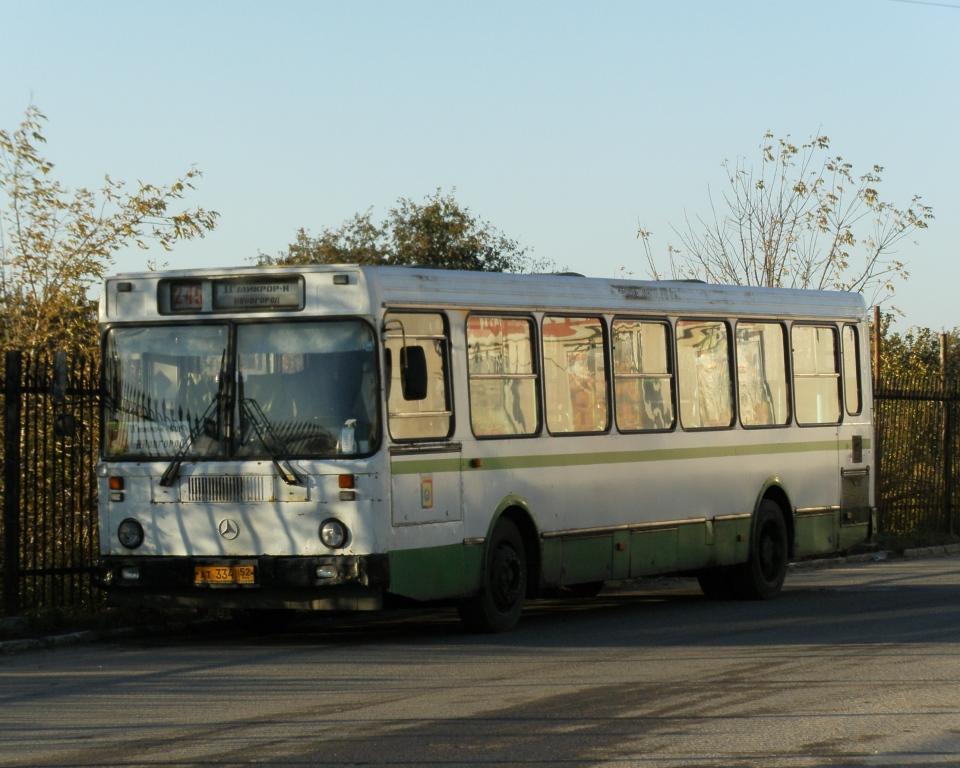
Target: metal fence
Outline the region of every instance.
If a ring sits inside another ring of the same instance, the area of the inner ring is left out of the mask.
[[[883,377],[874,394],[876,435],[880,454],[877,494],[881,533],[894,535],[927,534],[955,535],[960,530],[958,486],[956,480],[960,456],[960,389],[956,382],[947,381],[939,375],[909,373],[894,377]]]
[[[0,604],[7,615],[22,613],[38,614],[46,610],[96,604],[100,596],[93,588],[89,573],[97,550],[95,466],[99,440],[97,361],[92,357],[34,354],[12,351],[4,355],[0,392],[3,430],[2,457],[3,470],[0,498],[3,512],[0,527],[2,550]]]

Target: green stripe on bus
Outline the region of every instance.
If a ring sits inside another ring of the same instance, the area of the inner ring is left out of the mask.
[[[459,458],[398,460],[391,463],[391,470],[394,475],[475,471],[564,467],[649,462],[808,452],[833,451],[838,449],[837,440],[824,441],[794,442],[725,446],[705,446],[690,448],[675,448],[635,451],[482,457],[475,459],[479,466],[470,466],[471,459]],[[843,441],[839,448],[850,449],[850,441]],[[864,439],[863,449],[870,449],[870,439]]]

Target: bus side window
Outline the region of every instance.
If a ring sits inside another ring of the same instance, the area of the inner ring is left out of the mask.
[[[860,378],[859,334],[855,326],[847,324],[843,326],[842,344],[843,354],[843,377],[845,406],[848,415],[860,415],[862,408],[862,399]]]
[[[589,433],[606,431],[609,422],[608,415],[605,346],[603,324],[600,318],[560,316],[544,316],[542,335],[544,378],[548,429],[552,433]]]
[[[533,345],[533,322],[528,318],[471,315],[467,321],[466,331],[471,423],[474,434],[479,437],[508,436],[528,436],[538,432],[537,378]]]
[[[681,424],[686,429],[725,428],[733,425],[734,413],[730,369],[730,350],[729,331],[725,322],[701,320],[679,320],[676,326],[677,360]]]
[[[835,424],[840,421],[839,374],[837,348],[836,330],[833,326],[794,325],[792,329],[794,386],[797,423],[802,425]]]
[[[740,419],[743,427],[786,425],[790,421],[789,398],[787,384],[784,326],[774,322],[739,322],[736,328],[737,365]]]
[[[448,339],[444,317],[437,313],[397,313],[388,313],[384,322],[385,359],[387,366],[387,405],[390,435],[396,440],[416,440],[446,438],[451,434],[453,423],[449,385],[448,357],[447,353]],[[425,390],[422,381],[403,381],[403,364],[426,371]]]
[[[669,430],[675,425],[669,345],[669,327],[665,322],[615,319],[612,325],[615,410],[618,429],[623,432]]]

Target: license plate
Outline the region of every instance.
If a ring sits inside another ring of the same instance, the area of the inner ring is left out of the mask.
[[[255,583],[255,565],[232,565],[228,566],[216,565],[195,565],[194,585],[250,585]]]

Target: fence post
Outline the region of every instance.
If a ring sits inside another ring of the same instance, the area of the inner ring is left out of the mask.
[[[5,401],[4,416],[4,499],[3,517],[4,537],[4,570],[3,574],[4,596],[4,609],[7,616],[17,615],[19,611],[20,554],[19,549],[20,472],[21,390],[22,351],[6,351],[4,386]]]
[[[884,521],[882,516],[880,500],[881,486],[881,438],[876,419],[877,409],[875,399],[874,401],[874,491],[875,505],[877,509],[877,530],[872,533],[874,537],[884,528]],[[873,338],[873,394],[879,390],[881,383],[881,348],[882,342],[880,305],[874,305],[872,334]]]
[[[881,317],[879,305],[875,305],[873,315],[873,325],[872,329],[873,341],[873,382],[874,390],[878,389],[880,385],[880,381],[881,367],[880,363],[881,357],[881,344],[882,340],[881,329]]]
[[[948,532],[952,535],[954,531],[952,510],[953,490],[953,484],[952,471],[953,467],[952,446],[953,429],[952,420],[952,405],[948,397],[948,338],[946,333],[940,332],[939,337],[941,376],[942,418],[942,448],[944,497],[943,502],[943,513],[947,522]]]

